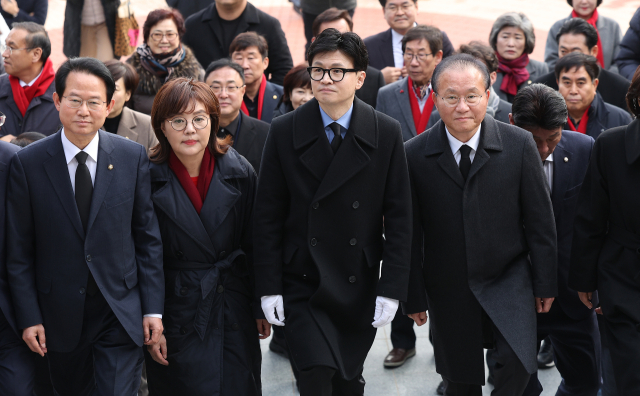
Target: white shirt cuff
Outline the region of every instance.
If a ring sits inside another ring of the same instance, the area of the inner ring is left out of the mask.
[[[162,319],[162,315],[160,314],[147,314],[143,316],[145,317],[149,317]]]

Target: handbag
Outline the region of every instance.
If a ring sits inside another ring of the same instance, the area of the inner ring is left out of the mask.
[[[130,9],[130,0],[121,0],[116,19],[115,40],[114,53],[116,57],[127,56],[131,55],[135,50],[137,46],[140,31],[138,23]]]

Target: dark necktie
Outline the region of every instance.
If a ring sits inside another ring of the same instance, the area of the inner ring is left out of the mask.
[[[339,124],[335,122],[334,122],[329,125],[334,134],[334,137],[331,143],[331,147],[334,153],[335,154],[343,140],[341,134],[341,128]]]
[[[93,188],[90,172],[86,164],[88,154],[81,150],[75,157],[78,163],[75,176],[75,197],[81,221],[86,235],[89,217]],[[98,290],[97,285],[90,271],[87,286],[87,293],[92,296],[96,294]]]
[[[471,147],[467,145],[462,145],[459,150],[460,150],[461,156],[459,167],[461,174],[466,182],[471,166],[471,162],[470,157]]]

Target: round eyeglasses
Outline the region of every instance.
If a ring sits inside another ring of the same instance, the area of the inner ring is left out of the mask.
[[[438,93],[434,93],[441,98],[448,107],[456,107],[460,101],[461,97],[453,95],[440,96]],[[471,107],[478,105],[483,95],[474,94],[470,94],[463,97],[466,104]]]
[[[182,131],[186,129],[188,122],[184,117],[177,117],[171,120],[167,120],[171,125],[174,130],[178,131]],[[209,118],[204,116],[198,115],[193,118],[191,122],[195,129],[202,129],[206,128],[209,122]]]
[[[323,79],[326,73],[328,73],[330,79],[334,82],[339,82],[343,80],[346,73],[351,72],[356,72],[360,71],[356,69],[336,68],[325,69],[318,67],[308,67],[307,69],[309,73],[311,79],[315,81],[319,81]]]

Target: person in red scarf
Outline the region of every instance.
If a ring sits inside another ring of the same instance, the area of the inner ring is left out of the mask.
[[[615,20],[599,15],[597,8],[601,5],[603,0],[567,0],[567,2],[573,9],[570,15],[555,22],[550,29],[547,38],[545,50],[545,61],[548,65],[550,69],[553,69],[559,57],[558,52],[558,43],[556,39],[558,33],[566,21],[573,18],[580,18],[584,20],[594,27],[598,33],[598,40],[597,45],[599,49],[597,56],[598,64],[603,68],[616,73],[618,69],[614,62],[616,56],[620,48],[620,43],[622,39],[622,32],[620,26]]]
[[[273,114],[284,91],[282,86],[267,81],[267,77],[264,73],[269,65],[268,50],[268,45],[266,39],[262,36],[254,32],[246,32],[238,35],[230,44],[229,52],[232,60],[243,68],[246,87],[242,108],[242,113],[271,124]]]
[[[442,43],[443,33],[437,28],[425,25],[419,25],[408,30],[402,40],[402,46],[405,65],[407,65],[408,76],[394,83],[387,85],[380,89],[378,96],[376,110],[388,115],[400,122],[402,128],[403,140],[406,141],[420,134],[426,130],[431,114],[434,109],[431,91],[431,77],[435,68],[443,58]]]
[[[60,123],[59,114],[54,104],[52,95],[55,91],[54,74],[52,63],[49,57],[51,50],[51,45],[48,35],[43,26],[32,22],[15,23],[6,40],[6,44],[2,45],[2,55],[7,74],[0,76],[0,111],[8,117],[0,130],[0,140],[9,141],[24,132],[34,131],[49,135],[53,134],[59,129]]]
[[[264,318],[258,300],[254,301],[253,253],[251,227],[257,175],[250,163],[230,146],[231,138],[220,139],[215,136],[221,114],[218,99],[205,83],[185,78],[178,78],[169,81],[160,89],[154,101],[151,114],[153,128],[159,143],[151,157],[151,197],[158,217],[164,249],[163,259],[166,283],[165,304],[163,319],[166,331],[158,344],[145,352],[150,394],[163,396],[214,394],[224,396],[239,395],[256,396],[261,394],[260,370],[261,358],[259,339],[270,336],[270,325]]]
[[[497,77],[493,85],[494,89],[500,98],[511,103],[520,88],[530,84],[540,76],[548,73],[548,68],[545,63],[528,58],[535,48],[535,37],[533,25],[525,14],[514,12],[508,12],[497,18],[492,27],[489,38],[489,43],[496,53],[499,64]]]
[[[589,135],[595,139],[603,132],[608,129],[629,124],[632,118],[626,111],[605,102],[597,91],[599,74],[600,70],[595,57],[579,53],[573,53],[563,57],[556,63],[555,72],[560,93],[565,99],[569,113],[568,119],[564,129],[578,132]]]

